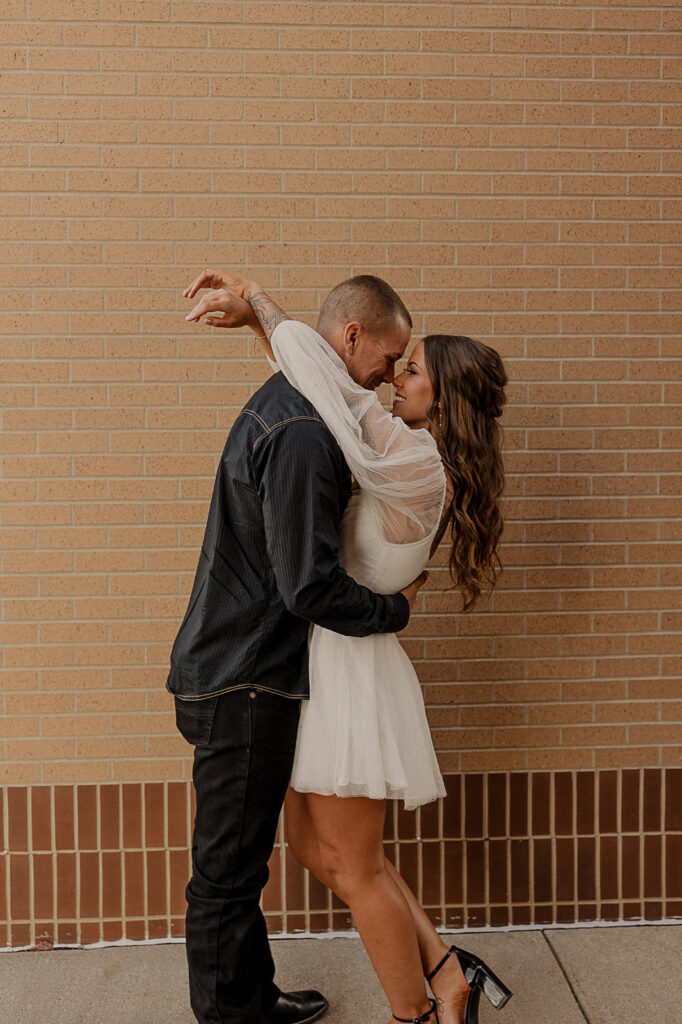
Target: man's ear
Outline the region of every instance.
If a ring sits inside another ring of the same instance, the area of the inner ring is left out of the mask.
[[[361,329],[361,325],[357,322],[350,322],[345,325],[344,334],[344,340],[346,349],[350,354],[354,351],[358,342]]]

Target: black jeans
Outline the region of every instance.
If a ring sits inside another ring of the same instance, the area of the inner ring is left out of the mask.
[[[256,1024],[279,996],[265,922],[258,903],[269,874],[267,863],[273,848],[279,816],[292,768],[301,702],[262,691],[238,690],[192,703],[175,698],[176,720],[181,734],[195,746],[193,777],[197,801],[192,850],[192,876],[187,888],[186,936],[191,1005],[199,1024]]]

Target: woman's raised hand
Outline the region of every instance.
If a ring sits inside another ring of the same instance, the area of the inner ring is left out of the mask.
[[[224,287],[206,293],[186,316],[185,321],[196,322],[206,315],[205,323],[212,327],[233,328],[247,326],[258,335],[262,334],[262,328],[249,302]],[[196,294],[193,285],[184,293],[185,297],[192,297],[189,293]],[[213,316],[206,314],[222,313],[222,316]]]
[[[231,291],[240,298],[245,298],[249,291],[261,291],[260,287],[254,281],[234,272],[208,268],[203,271],[182,294],[187,298],[192,298],[203,288],[208,288],[216,290],[227,289]]]

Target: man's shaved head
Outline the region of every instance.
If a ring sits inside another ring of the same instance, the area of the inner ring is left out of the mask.
[[[393,288],[380,278],[370,275],[360,275],[342,282],[332,289],[322,307],[318,319],[317,330],[344,362],[352,379],[363,387],[372,390],[383,382],[393,381],[395,364],[403,355],[410,336],[412,320],[406,306]]]
[[[374,336],[382,332],[387,324],[402,318],[410,328],[413,326],[410,314],[400,297],[388,283],[373,275],[359,275],[343,281],[332,289],[321,308],[317,325],[318,332],[326,337],[338,326],[353,321],[359,322],[367,333]]]

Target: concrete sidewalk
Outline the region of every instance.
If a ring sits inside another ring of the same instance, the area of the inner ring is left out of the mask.
[[[679,1024],[682,1019],[682,926],[673,925],[453,934],[450,940],[482,956],[515,994],[499,1018],[486,1001],[481,1000],[481,1024],[593,1024]],[[0,1024],[194,1024],[188,1002],[184,945],[176,944],[0,954]],[[358,938],[273,939],[272,945],[278,969],[277,982],[285,989],[316,987],[324,992],[332,1005],[325,1024],[388,1024],[389,1007]]]

